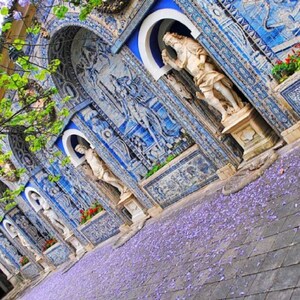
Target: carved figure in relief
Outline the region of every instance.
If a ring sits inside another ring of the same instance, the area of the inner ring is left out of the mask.
[[[14,269],[14,265],[12,263],[4,253],[0,252],[0,257],[9,267],[13,267]]]
[[[192,100],[193,98],[192,94],[187,90],[183,83],[178,80],[173,76],[169,74],[166,77],[168,81],[179,95],[187,100]]]
[[[64,236],[68,236],[70,234],[70,230],[60,221],[59,217],[49,205],[45,199],[38,194],[34,192],[31,192],[31,198],[36,201],[38,201],[43,210],[43,214],[47,217],[54,226],[55,227],[61,230],[62,230]]]
[[[124,76],[120,78],[117,78],[111,75],[116,94],[120,96],[121,103],[126,119],[131,119],[148,131],[150,135],[161,150],[166,145],[166,141],[172,142],[170,137],[174,136],[174,132],[165,128],[164,123],[148,106],[145,102],[149,100],[144,99],[143,91],[141,91],[141,87],[143,87],[140,82],[136,82],[138,79],[132,79],[128,76]]]
[[[98,179],[103,181],[117,188],[120,193],[120,198],[123,199],[130,197],[132,194],[130,190],[109,170],[105,164],[99,157],[96,151],[81,144],[79,144],[74,148],[77,152],[85,155],[85,158],[87,162],[91,168],[95,177]]]
[[[167,46],[171,47],[176,51],[177,57],[176,59],[172,58],[165,48],[162,52],[162,57],[165,64],[169,64],[173,68],[179,71],[184,69],[193,76],[195,84],[204,96],[206,102],[217,110],[222,114],[222,121],[224,121],[229,115],[238,111],[243,107],[243,103],[231,89],[232,85],[228,78],[223,74],[216,70],[216,66],[214,65],[205,49],[195,40],[191,38],[168,32],[164,35],[163,40]],[[217,91],[226,99],[228,108],[223,104],[221,100],[216,97],[215,91]],[[201,96],[201,94],[197,94],[197,96]]]

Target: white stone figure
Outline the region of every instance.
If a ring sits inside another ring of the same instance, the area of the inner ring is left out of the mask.
[[[192,100],[193,98],[192,94],[187,90],[183,83],[179,81],[173,76],[169,74],[165,77],[179,95],[187,100]]]
[[[10,267],[15,268],[15,267],[12,263],[7,257],[4,253],[0,252],[0,258],[4,261],[5,261],[6,264]]]
[[[120,199],[125,199],[131,196],[132,194],[124,184],[109,170],[105,164],[99,157],[96,152],[96,151],[81,144],[79,144],[74,148],[77,152],[85,155],[85,158],[87,162],[91,168],[95,177],[98,179],[103,181],[117,188],[121,195],[120,194]]]
[[[222,115],[222,121],[224,121],[229,115],[238,111],[243,107],[243,103],[231,89],[232,85],[228,78],[223,74],[217,71],[216,72],[216,67],[212,62],[206,50],[195,40],[191,38],[168,32],[164,35],[163,40],[167,46],[171,47],[176,51],[177,57],[176,59],[171,58],[165,48],[162,52],[162,56],[164,63],[179,71],[184,69],[193,76],[195,84],[203,94],[206,102],[219,111]],[[225,109],[224,105],[216,96],[214,91],[218,91],[227,100],[229,108]]]
[[[8,225],[10,226],[10,230],[19,240],[22,245],[23,246],[28,249],[28,250],[34,254],[36,260],[38,261],[41,257],[32,247],[29,242],[25,239],[23,235],[18,232],[13,225]]]
[[[59,218],[59,217],[55,212],[49,205],[45,199],[35,192],[31,192],[31,195],[30,195],[33,200],[38,201],[43,210],[43,214],[47,217],[54,226],[55,227],[61,230],[62,230],[64,236],[67,237],[69,234],[70,236],[70,230],[63,224]]]

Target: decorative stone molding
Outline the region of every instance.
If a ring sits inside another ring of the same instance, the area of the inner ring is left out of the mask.
[[[133,223],[140,221],[141,219],[145,219],[146,217],[145,212],[144,214],[143,209],[142,207],[134,196],[131,196],[124,199],[121,199],[118,204],[119,207],[124,207],[128,210],[131,215],[131,219]]]
[[[101,13],[116,14],[121,12],[129,5],[130,1],[131,0],[120,0],[122,1],[116,0],[105,0],[107,1],[103,1],[102,5],[95,9]]]

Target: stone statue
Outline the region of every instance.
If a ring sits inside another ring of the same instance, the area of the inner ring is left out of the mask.
[[[105,164],[99,157],[96,152],[96,151],[81,144],[79,144],[74,148],[77,152],[85,155],[85,158],[87,162],[91,168],[93,172],[93,174],[96,178],[105,182],[117,188],[121,195],[120,194],[120,199],[125,199],[131,196],[132,194],[128,188],[109,170]]]
[[[164,35],[163,40],[167,46],[171,47],[176,51],[177,57],[176,59],[170,57],[166,48],[162,52],[162,58],[164,63],[179,71],[184,69],[193,76],[195,84],[204,96],[205,101],[210,105],[219,111],[222,115],[222,122],[230,115],[240,110],[243,106],[241,99],[231,90],[232,84],[226,76],[216,70],[216,66],[214,65],[205,49],[195,40],[191,38],[168,32]],[[217,91],[226,99],[228,108],[215,96],[215,91]]]
[[[70,230],[63,224],[59,218],[59,217],[55,212],[49,205],[45,199],[38,194],[34,192],[31,192],[31,195],[30,195],[33,200],[38,201],[40,205],[43,209],[43,213],[50,221],[54,226],[55,227],[61,230],[62,230],[63,234],[65,237],[69,235],[70,235]]]
[[[18,232],[13,225],[8,225],[10,226],[10,230],[19,240],[22,245],[23,246],[29,250],[29,251],[33,253],[37,261],[38,260],[42,257],[32,248],[32,247],[29,242],[25,239],[23,235]]]
[[[15,268],[11,261],[10,261],[4,253],[0,252],[0,258],[10,267]]]

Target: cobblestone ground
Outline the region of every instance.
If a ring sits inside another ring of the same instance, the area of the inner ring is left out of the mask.
[[[300,299],[300,210],[300,150],[298,149],[280,158],[262,177],[234,195],[224,196],[219,192],[209,195],[205,199],[192,201],[150,223],[124,246],[114,251],[109,245],[89,253],[66,273],[59,271],[51,275],[39,285],[26,293],[21,300],[72,299],[195,299],[227,299],[231,298],[248,299]]]

